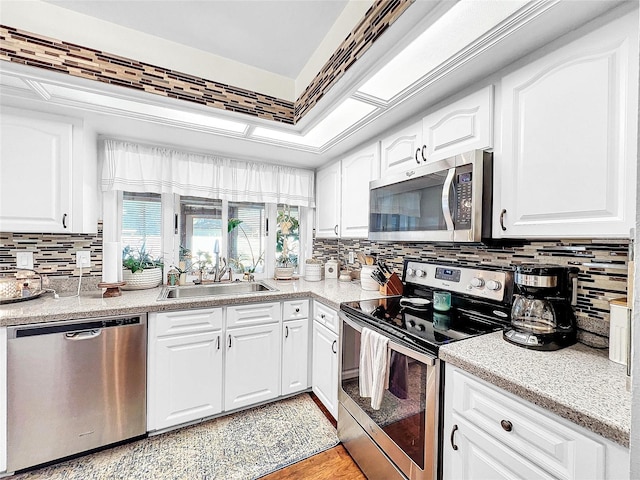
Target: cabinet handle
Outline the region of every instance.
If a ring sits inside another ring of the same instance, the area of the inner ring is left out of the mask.
[[[232,338],[230,334],[228,337],[228,347],[231,348],[232,344]]]
[[[458,446],[454,443],[454,439],[455,433],[458,429],[458,428],[457,424],[455,424],[452,429],[450,438],[450,442],[453,450],[458,450]]]
[[[285,338],[288,338],[288,332],[289,334],[288,326],[285,326]]]
[[[332,344],[332,352],[335,354],[337,354],[337,350],[335,348],[337,345],[337,340],[334,340]]]
[[[217,338],[217,349],[220,350],[220,335],[218,335]]]
[[[295,313],[299,313],[300,312],[300,308],[298,307],[299,308],[295,308]]]
[[[508,432],[511,432],[513,428],[513,426],[511,422],[507,420],[503,420],[500,422],[503,429]]]
[[[323,312],[321,315],[320,313],[320,318],[323,319],[325,319],[326,316]]]
[[[428,147],[425,145],[423,145],[421,149],[421,155],[423,162],[426,162],[427,160],[424,154],[425,150]]]
[[[418,153],[420,153],[421,149],[422,148],[417,148],[414,156],[415,160],[417,164],[420,164],[420,160],[418,158]]]
[[[65,230],[67,227],[66,220],[68,215],[65,212],[62,217],[62,225]]]
[[[337,237],[338,235],[338,227],[337,223],[334,227],[334,233]]]
[[[507,210],[502,208],[499,219],[502,231],[506,231],[506,227],[504,225],[504,216],[507,212]]]

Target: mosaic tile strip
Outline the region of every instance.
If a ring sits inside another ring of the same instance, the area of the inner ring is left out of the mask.
[[[447,245],[371,242],[367,240],[349,239],[314,239],[313,251],[315,257],[325,261],[330,258],[340,258],[345,265],[349,251],[377,254],[398,272],[402,271],[404,257],[418,258],[429,261],[448,261],[464,266],[490,265],[509,268],[521,263],[547,263],[579,267],[578,282],[578,299],[576,310],[580,341],[602,349],[608,345],[609,327],[609,300],[626,296],[627,291],[628,241],[618,240],[525,241],[492,245]],[[355,268],[360,268],[356,262]]]
[[[99,221],[97,235],[83,234],[40,234],[12,233],[0,232],[0,268],[16,268],[16,253],[23,251],[32,251],[34,258],[34,269],[49,278],[51,288],[61,291],[77,289],[77,280],[80,272],[75,263],[75,252],[79,250],[90,250],[91,268],[83,270],[83,284],[82,289],[95,289],[102,276],[102,256],[103,248],[102,223]]]
[[[299,121],[329,90],[360,57],[367,51],[386,29],[400,17],[414,1],[408,0],[377,0],[366,13],[362,20],[358,23],[322,68],[319,73],[295,102],[295,122]]]
[[[232,111],[287,124],[294,124],[306,114],[354,63],[411,4],[412,0],[377,0],[354,29],[349,34],[296,102],[286,100],[134,60],[7,26],[0,25],[0,60],[29,65],[70,75],[195,103],[228,111]]]
[[[289,101],[194,76],[62,41],[27,32],[6,26],[0,26],[0,59],[7,61],[33,66],[74,76],[191,102],[228,111],[238,112],[265,119],[289,124],[293,123],[294,102]]]

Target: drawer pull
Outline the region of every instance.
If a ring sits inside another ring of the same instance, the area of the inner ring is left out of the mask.
[[[300,312],[300,308],[298,307],[296,308],[295,309],[295,313],[299,313]]]
[[[502,428],[506,431],[509,432],[511,432],[513,428],[513,426],[511,422],[507,420],[502,420],[501,423]]]
[[[458,450],[458,446],[456,444],[455,446],[454,439],[455,433],[458,429],[457,423],[456,425],[454,425],[451,432],[450,441],[451,445],[453,450]]]
[[[325,319],[326,316],[323,312],[321,315],[320,313],[320,318]]]

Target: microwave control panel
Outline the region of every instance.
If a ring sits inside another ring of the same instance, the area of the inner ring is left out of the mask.
[[[472,223],[473,187],[471,166],[467,168],[457,168],[456,171],[455,183],[456,203],[456,229],[461,230],[470,229]]]

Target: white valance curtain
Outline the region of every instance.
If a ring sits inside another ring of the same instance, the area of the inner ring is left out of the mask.
[[[102,191],[116,191],[168,193],[233,201],[277,203],[307,207],[314,207],[314,171],[268,164],[255,163],[209,155],[190,153],[159,147],[150,146],[110,139],[105,139],[104,144],[104,161],[102,173]]]

